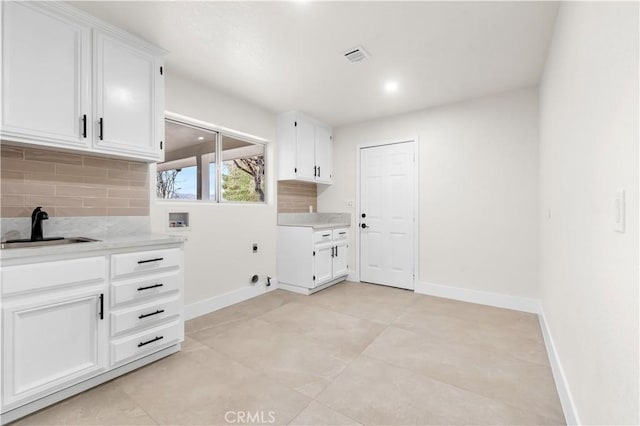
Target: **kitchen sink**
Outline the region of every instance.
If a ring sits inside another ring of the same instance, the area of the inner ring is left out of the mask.
[[[71,244],[89,242],[97,242],[101,240],[82,237],[71,237],[67,238],[59,237],[53,237],[51,238],[46,238],[40,241],[32,241],[29,239],[24,239],[10,240],[1,243],[0,249],[19,248],[37,247],[48,246],[64,245]]]

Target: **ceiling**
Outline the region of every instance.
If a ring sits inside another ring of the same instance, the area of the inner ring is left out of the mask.
[[[165,153],[171,153],[192,147],[201,145],[209,151],[206,152],[214,152],[216,144],[217,132],[212,131],[167,120],[165,122],[165,138],[166,146]],[[252,143],[233,138],[226,135],[222,135],[222,147],[223,151],[255,145]]]
[[[558,6],[556,2],[333,2],[309,1],[271,2],[127,2],[72,2],[72,4],[170,51],[166,59],[167,74],[175,73],[260,106],[275,113],[298,109],[334,126],[393,115],[537,84],[542,72]],[[367,60],[352,65],[341,55],[349,49],[360,44],[372,55]],[[389,80],[397,81],[398,87],[396,93],[386,93],[382,86]]]
[[[209,146],[211,151],[213,152],[216,142],[217,133],[208,131],[202,129],[181,124],[170,121],[165,121],[165,137],[166,145],[165,152],[168,153],[184,149],[196,145],[205,144]]]

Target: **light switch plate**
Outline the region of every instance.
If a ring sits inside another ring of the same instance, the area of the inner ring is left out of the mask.
[[[625,233],[625,189],[620,189],[616,191],[616,195],[614,205],[614,229],[616,232]]]

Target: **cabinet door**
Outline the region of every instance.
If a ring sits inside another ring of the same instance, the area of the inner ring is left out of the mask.
[[[163,113],[161,105],[162,89],[161,61],[154,55],[140,48],[133,46],[130,42],[96,31],[94,36],[95,70],[95,95],[94,146],[95,150],[153,160],[158,160],[161,156],[161,142],[163,138],[160,132],[163,127]]]
[[[44,5],[14,1],[2,3],[2,118],[0,128],[5,139],[57,147],[76,148],[88,148],[90,144],[90,125],[91,115],[89,98],[90,94],[90,57],[91,39],[90,28],[66,18],[63,13]],[[84,133],[85,122],[88,129]]]
[[[315,181],[315,127],[313,123],[300,118],[298,118],[296,122],[296,178],[299,180]]]
[[[348,256],[347,249],[347,242],[343,240],[334,242],[333,272],[333,279],[347,274],[347,260]]]
[[[317,244],[315,247],[314,265],[315,287],[329,281],[332,279],[333,247],[332,243],[327,243]]]
[[[315,154],[317,170],[316,182],[321,183],[332,183],[332,137],[330,129],[322,126],[316,126],[315,131]]]
[[[101,297],[105,291],[104,287],[94,286],[88,289],[52,293],[46,297],[40,296],[30,296],[3,303],[3,341],[12,343],[3,345],[2,373],[3,379],[3,392],[2,401],[4,409],[44,396],[71,384],[103,372],[107,365],[107,322],[105,313],[100,310],[108,305]]]

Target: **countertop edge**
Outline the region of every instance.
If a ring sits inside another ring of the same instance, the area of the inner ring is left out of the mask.
[[[0,262],[9,261],[40,257],[64,255],[72,255],[80,253],[85,253],[88,255],[93,252],[143,247],[157,245],[174,245],[183,244],[187,237],[159,234],[144,234],[140,235],[96,238],[100,241],[79,243],[62,246],[48,246],[0,249]]]
[[[315,229],[322,229],[343,228],[348,228],[352,225],[349,223],[322,223],[318,224],[310,223],[292,223],[288,224],[278,224],[278,226],[297,227],[309,227]]]

